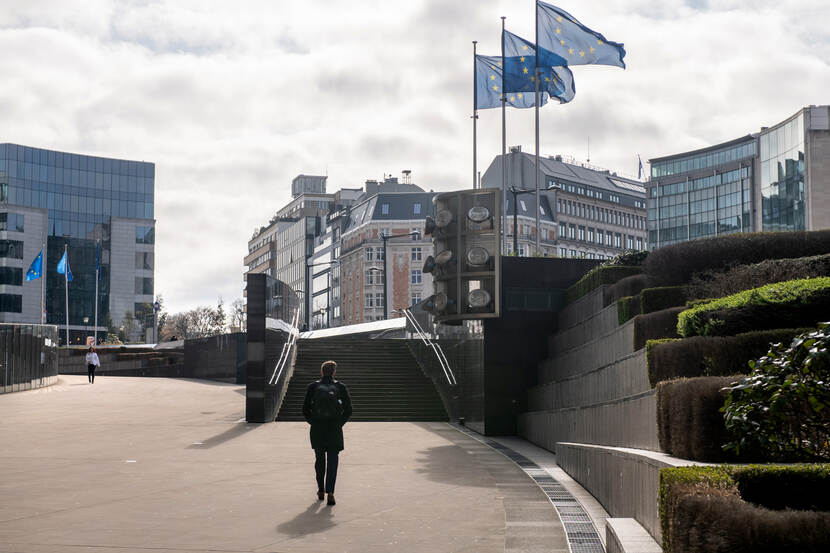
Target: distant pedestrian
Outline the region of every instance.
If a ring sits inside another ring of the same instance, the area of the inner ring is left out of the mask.
[[[86,355],[85,358],[88,370],[88,377],[89,383],[94,383],[95,373],[95,369],[100,366],[100,362],[98,356],[94,347],[90,346]]]
[[[315,452],[315,468],[319,500],[324,500],[324,494],[328,494],[327,505],[335,505],[334,491],[338,465],[338,455],[344,448],[342,427],[352,415],[352,405],[347,387],[342,383],[334,380],[337,365],[335,361],[329,360],[321,364],[321,379],[308,385],[303,407],[303,414],[306,421],[311,425],[310,432],[311,445]]]

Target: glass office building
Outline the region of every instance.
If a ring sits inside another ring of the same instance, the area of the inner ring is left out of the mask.
[[[649,245],[654,248],[697,238],[738,232],[819,230],[830,228],[830,107],[826,106],[806,106],[787,119],[771,127],[762,127],[760,132],[704,149],[651,159],[651,178],[647,184]]]
[[[45,302],[47,323],[63,325],[65,320],[64,276],[57,273],[56,267],[67,246],[73,279],[69,286],[69,321],[72,341],[91,333],[95,312],[96,265],[100,257],[100,274],[98,297],[98,331],[104,331],[108,317],[116,328],[121,325],[127,311],[134,312],[153,300],[155,223],[154,218],[154,164],[61,152],[10,144],[0,144],[0,283],[0,321],[40,322],[40,281],[25,282],[25,272],[44,243],[47,249],[43,274],[46,279]]]

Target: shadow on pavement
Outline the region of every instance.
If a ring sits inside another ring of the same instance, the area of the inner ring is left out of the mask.
[[[204,440],[201,444],[192,444],[186,447],[189,449],[200,449],[211,448],[236,438],[260,427],[262,424],[246,423],[236,423],[227,430],[219,434]]]
[[[324,501],[314,501],[306,510],[298,514],[291,520],[277,526],[277,531],[292,537],[298,537],[309,534],[322,532],[336,525],[333,515],[333,508],[326,506]]]
[[[489,475],[478,463],[474,455],[467,453],[466,449],[458,445],[435,446],[418,452],[418,456],[414,459],[418,466],[415,471],[425,476],[432,481],[460,486],[477,487],[491,487],[493,484]]]

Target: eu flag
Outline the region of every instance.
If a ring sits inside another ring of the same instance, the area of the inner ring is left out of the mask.
[[[534,44],[506,30],[503,33],[504,75],[504,88],[506,92],[534,92],[536,88],[536,48]],[[552,98],[556,98],[561,103],[567,103],[575,97],[575,86],[572,72],[566,67],[539,67],[538,72],[540,93],[545,93]]]
[[[501,56],[492,56],[476,55],[475,76],[476,109],[486,109],[500,107],[502,95],[503,77],[503,64]],[[535,94],[513,93],[506,96],[507,105],[516,108],[529,108],[535,105]],[[547,94],[540,94],[540,105],[544,105],[547,101]]]
[[[73,281],[73,276],[71,270],[69,266],[68,253],[65,251],[59,262],[57,266],[57,273],[66,275],[66,280],[69,282]]]
[[[28,282],[36,279],[42,277],[42,269],[43,251],[42,249],[31,264],[26,274],[26,281]]]
[[[539,49],[539,65],[544,67],[595,64],[610,65],[625,68],[624,58],[625,54],[623,44],[607,41],[603,35],[584,26],[575,18],[563,10],[541,1],[537,0],[537,45]]]

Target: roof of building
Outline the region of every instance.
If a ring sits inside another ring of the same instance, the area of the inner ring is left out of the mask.
[[[517,215],[519,217],[529,217],[535,219],[535,207],[536,203],[535,190],[532,191],[523,191],[516,196],[516,203],[513,202],[513,194],[508,191],[507,198],[507,205],[505,211],[505,215],[509,217],[513,216],[516,204],[519,208]],[[553,198],[553,192],[541,190],[540,193],[540,202],[542,208],[540,212],[540,221],[549,222],[554,222],[552,215],[551,206]]]
[[[650,158],[649,161],[650,164],[657,163],[663,161],[706,153],[746,142],[755,140],[758,135],[756,134],[747,134],[747,135],[724,142],[698,149],[658,157]]]
[[[349,217],[349,222],[344,232],[348,232],[356,228],[373,221],[383,221],[422,220],[433,213],[433,206],[432,199],[435,193],[419,191],[406,193],[402,192],[384,192],[373,195],[352,207]],[[420,205],[416,214],[416,204]]]

